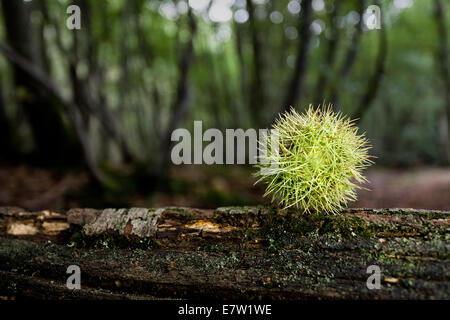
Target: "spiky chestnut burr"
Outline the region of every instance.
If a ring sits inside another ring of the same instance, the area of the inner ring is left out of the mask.
[[[371,147],[364,134],[358,134],[358,130],[353,121],[339,113],[334,113],[331,105],[314,108],[311,104],[308,110],[302,114],[297,113],[294,108],[283,114],[277,119],[272,127],[278,132],[278,152],[271,151],[271,139],[267,139],[267,151],[257,164],[258,170],[255,175],[259,178],[256,183],[264,181],[267,185],[265,195],[272,195],[272,201],[276,200],[282,208],[296,207],[305,212],[335,213],[346,206],[348,201],[356,200],[356,188],[363,188],[356,183],[368,182],[361,172],[373,163],[368,151]],[[263,174],[262,168],[267,168],[275,163],[278,167],[270,174]]]

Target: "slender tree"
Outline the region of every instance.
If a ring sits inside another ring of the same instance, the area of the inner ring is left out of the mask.
[[[301,39],[300,40],[293,73],[287,86],[287,91],[285,96],[283,105],[281,107],[280,112],[288,111],[291,106],[295,107],[296,103],[300,100],[303,94],[303,83],[307,72],[310,40],[311,36],[310,29],[312,18],[312,0],[304,0],[302,3],[302,8],[300,16],[300,23],[299,27]]]
[[[13,144],[13,138],[12,131],[10,126],[10,122],[7,116],[4,96],[3,92],[2,79],[0,79],[0,148],[3,152],[0,152],[0,160],[5,160],[9,161],[13,160],[17,156],[15,148]]]
[[[179,125],[188,113],[191,107],[191,95],[189,86],[188,77],[194,58],[194,41],[197,30],[197,23],[191,9],[189,9],[187,13],[190,36],[187,44],[182,52],[178,63],[179,69],[179,75],[175,98],[171,107],[171,115],[167,126],[160,142],[159,159],[157,159],[156,165],[152,174],[157,179],[156,183],[151,183],[152,187],[166,183],[169,165],[170,151],[172,146],[171,137],[172,133]]]
[[[35,150],[33,154],[33,160],[40,164],[52,164],[52,163],[78,159],[79,151],[73,135],[64,124],[60,109],[56,102],[51,100],[36,82],[25,70],[16,64],[13,64],[15,95],[18,106],[22,108],[29,122],[35,146]],[[34,70],[36,64],[36,58],[33,52],[32,39],[30,21],[30,12],[28,4],[23,1],[15,1],[3,0],[1,1],[7,40],[13,54],[28,62]]]
[[[339,101],[341,89],[347,78],[356,60],[360,41],[363,30],[364,21],[362,17],[366,8],[365,6],[366,0],[358,0],[358,12],[360,19],[356,29],[353,34],[349,42],[346,52],[344,53],[344,57],[343,62],[338,71],[334,81],[330,85],[330,96],[329,100],[333,105],[334,110],[337,111],[340,109],[339,105]]]
[[[448,29],[445,22],[446,21],[445,12],[445,7],[441,0],[434,0],[434,15],[436,19],[437,29],[439,38],[439,42],[438,49],[436,54],[437,64],[439,67],[439,73],[441,77],[444,89],[444,102],[445,106],[444,109],[447,117],[447,121],[448,137],[450,137],[450,70],[449,64],[450,62],[448,52],[448,32],[447,34]],[[447,145],[446,156],[447,157],[446,161],[450,163],[450,151]]]
[[[265,98],[263,77],[264,69],[263,54],[262,50],[263,50],[259,32],[255,17],[255,8],[253,2],[250,0],[246,0],[249,17],[249,25],[251,36],[251,40],[253,56],[253,68],[252,72],[249,110],[254,121],[254,125],[258,126],[261,124],[262,120],[261,116],[263,115],[265,108],[264,104],[265,102]]]
[[[330,16],[330,37],[326,51],[325,56],[325,60],[323,65],[319,70],[319,75],[316,86],[315,92],[315,96],[314,100],[315,104],[320,104],[324,99],[324,93],[328,84],[329,76],[335,60],[337,52],[337,48],[339,39],[338,22],[338,15],[342,1],[337,0],[333,3],[335,4],[332,12]]]
[[[377,58],[376,58],[374,71],[370,78],[365,91],[356,109],[353,113],[352,117],[361,120],[361,119],[369,109],[372,103],[376,96],[381,83],[382,78],[385,72],[385,65],[387,54],[387,40],[386,29],[383,22],[383,14],[381,14],[381,29],[377,30],[379,37]]]

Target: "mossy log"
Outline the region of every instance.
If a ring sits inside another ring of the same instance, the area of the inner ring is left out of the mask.
[[[73,209],[66,212],[29,212],[17,207],[0,208],[0,297],[7,299],[34,298],[65,299],[166,299],[181,298],[204,299],[218,298],[223,299],[450,299],[450,212],[407,209],[348,209],[336,215],[302,215],[294,211],[279,211],[275,207],[255,207],[231,207],[209,210],[173,207],[153,209],[134,208],[128,209]],[[81,289],[73,290],[66,288],[68,265],[78,265],[81,270]],[[381,269],[381,289],[367,289],[367,267],[375,264]]]

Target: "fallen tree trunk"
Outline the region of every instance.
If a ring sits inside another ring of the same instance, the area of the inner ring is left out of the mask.
[[[449,212],[406,209],[348,209],[337,215],[300,215],[293,211],[282,211],[269,207],[236,207],[211,210],[172,207],[155,209],[75,209],[59,213],[46,211],[28,212],[18,208],[0,208],[0,296],[6,299],[35,298],[66,299],[163,299],[168,298],[219,299],[317,299],[321,298],[342,299],[450,299]],[[68,265],[78,265],[81,270],[81,290],[71,290],[66,287]],[[369,290],[366,283],[369,276],[366,269],[371,265],[379,266],[381,273],[381,288]]]

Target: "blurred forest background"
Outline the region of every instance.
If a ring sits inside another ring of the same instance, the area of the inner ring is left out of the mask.
[[[355,118],[372,143],[377,165],[368,171],[371,192],[361,191],[355,206],[382,207],[418,207],[434,209],[450,209],[450,62],[449,54],[450,3],[444,0],[94,0],[0,0],[0,205],[19,206],[32,210],[78,207],[186,205],[200,207],[253,204],[268,202],[261,197],[265,186],[253,186],[252,166],[236,165],[208,166],[204,165],[170,166],[170,134],[178,127],[192,128],[194,120],[203,120],[203,128],[268,128],[278,114],[292,105],[302,112],[309,104],[333,103],[335,109]],[[81,10],[81,30],[69,30],[66,26],[67,6],[77,4]],[[381,7],[381,29],[369,29],[364,21],[371,18],[366,11],[369,4]]]

